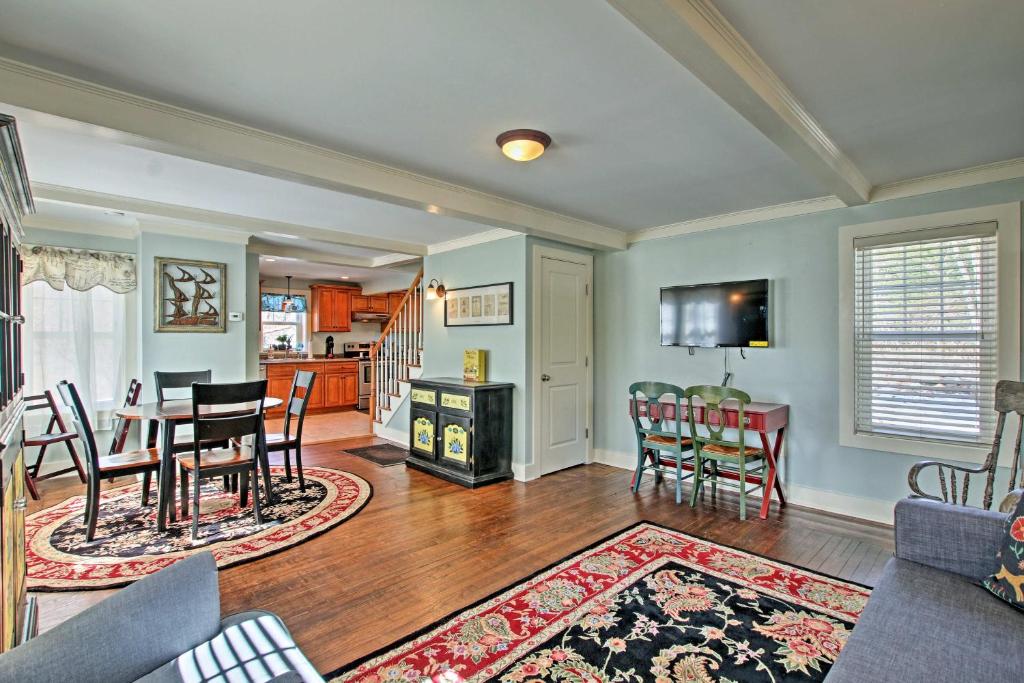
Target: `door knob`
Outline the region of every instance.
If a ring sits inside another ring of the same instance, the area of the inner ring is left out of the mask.
[[[547,374],[542,374],[541,377],[541,381],[545,382],[550,381],[551,377]]]

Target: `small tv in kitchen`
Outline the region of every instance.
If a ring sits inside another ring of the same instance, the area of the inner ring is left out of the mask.
[[[769,347],[769,279],[667,287],[662,288],[660,302],[661,346],[710,347]]]

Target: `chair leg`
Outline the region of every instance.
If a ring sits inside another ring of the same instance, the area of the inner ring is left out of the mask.
[[[98,521],[100,492],[99,489],[100,482],[98,477],[94,477],[87,483],[86,541],[93,541]]]
[[[301,456],[301,444],[297,444],[295,451],[295,462],[299,484],[300,492],[305,493],[305,488],[304,477]]]
[[[35,463],[32,466],[28,468],[33,477],[38,477],[47,447],[47,444],[42,444],[39,449]]]
[[[677,451],[676,456],[676,504],[679,505],[682,501],[682,453]]]
[[[255,521],[257,526],[262,525],[262,517],[259,490],[259,480],[257,470],[253,467],[247,475],[252,478],[253,498],[253,505]]]
[[[248,503],[250,480],[248,476],[240,477],[237,475],[232,475],[233,479],[237,477],[240,481],[238,488],[239,498],[239,504],[240,508],[247,507]],[[254,496],[258,498],[258,490],[254,492]]]
[[[285,480],[288,484],[292,482],[292,476],[290,460],[290,449],[286,448],[283,451],[283,461],[285,469]]]
[[[152,471],[147,471],[143,473],[142,494],[142,498],[141,503],[144,507],[149,505],[150,486],[152,477]]]
[[[200,511],[200,489],[201,479],[200,472],[197,471],[194,477],[193,486],[192,517],[192,522],[191,537],[193,541],[198,540],[199,521]]]
[[[740,494],[740,520],[746,520],[746,478],[745,457],[741,456],[739,458],[739,472]]]
[[[28,473],[27,466],[24,474],[26,487],[28,489],[29,493],[33,500],[40,500],[39,494],[37,490],[34,478]]]
[[[232,488],[232,484],[231,480],[230,475],[223,475],[223,482],[222,487],[225,492],[231,492]]]
[[[694,474],[690,503],[690,507],[694,508],[696,505],[698,495],[703,484],[703,463],[699,453],[695,452],[694,461]]]
[[[66,441],[65,443],[81,482],[86,483],[87,481],[87,477],[78,455],[71,441]]]
[[[188,518],[189,494],[189,473],[185,468],[179,465],[179,489],[181,516],[183,520]],[[199,479],[197,472],[196,480],[198,483]]]
[[[638,492],[639,487],[644,470],[645,459],[646,455],[642,446],[641,445],[638,449],[637,467],[634,474],[633,484],[632,489],[634,493]]]
[[[711,488],[711,495],[714,500],[717,496],[717,488],[719,473],[718,460],[713,460],[710,464],[712,469]]]

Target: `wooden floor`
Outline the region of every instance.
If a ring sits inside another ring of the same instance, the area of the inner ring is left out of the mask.
[[[357,437],[367,437],[373,435],[372,424],[368,412],[360,412],[353,409],[324,413],[316,413],[308,414],[305,418],[303,429],[303,445],[313,445],[341,439],[347,439]],[[268,432],[283,432],[283,418],[274,418],[267,421]],[[292,429],[294,430],[295,422],[293,418]]]
[[[629,489],[630,472],[602,465],[579,466],[529,483],[505,482],[472,491],[400,466],[380,467],[359,458],[340,454],[341,448],[374,443],[372,437],[338,444],[324,444],[304,449],[304,463],[344,469],[366,478],[374,488],[373,497],[361,512],[328,533],[281,553],[220,572],[223,614],[257,608],[278,612],[319,671],[328,672],[423,627],[639,520],[649,520],[700,536],[871,586],[894,548],[890,528],[791,507],[780,513],[775,505],[768,520],[739,521],[736,500],[730,493],[702,503],[695,510],[675,504],[672,485],[646,481],[636,496]],[[39,593],[41,628],[49,628],[110,594],[112,590],[75,593]],[[61,478],[43,483],[43,501],[31,503],[30,512],[81,492],[82,484]]]

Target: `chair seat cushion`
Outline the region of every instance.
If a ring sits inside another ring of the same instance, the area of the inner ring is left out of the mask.
[[[895,557],[887,565],[847,643],[827,678],[828,683],[863,683],[867,681],[898,681],[902,683],[934,683],[972,681],[1017,681],[1024,666],[1024,653],[1020,646],[1024,625],[1024,615],[963,577]]]
[[[707,452],[711,453],[737,457],[739,456],[739,448],[734,446],[730,446],[718,444],[706,444],[701,446],[701,453]],[[744,454],[746,458],[759,458],[763,456],[763,449],[759,448],[745,447]]]
[[[123,452],[118,454],[102,456],[99,457],[99,470],[104,473],[150,465],[157,466],[160,462],[160,456],[157,448]]]
[[[43,434],[29,437],[25,437],[25,446],[36,446],[49,445],[60,442],[69,441],[78,438],[77,433],[67,432],[57,432],[59,433]]]
[[[288,678],[277,678],[292,673],[293,679],[307,683],[320,683],[323,679],[296,645],[286,627],[277,616],[267,612],[249,612],[247,618],[225,626],[221,632],[210,640],[182,654],[175,659],[140,679],[137,683],[206,683],[214,681],[246,681],[252,683],[267,683]]]
[[[200,469],[224,467],[252,462],[254,452],[252,448],[244,445],[237,446],[201,451],[200,464]],[[195,470],[195,464],[194,453],[180,453],[176,456],[179,463],[187,470]]]
[[[649,434],[644,436],[644,442],[660,444],[671,446],[675,446],[677,442],[675,436],[666,436],[653,434]],[[683,436],[681,440],[681,445],[684,446],[692,445],[692,439]]]

